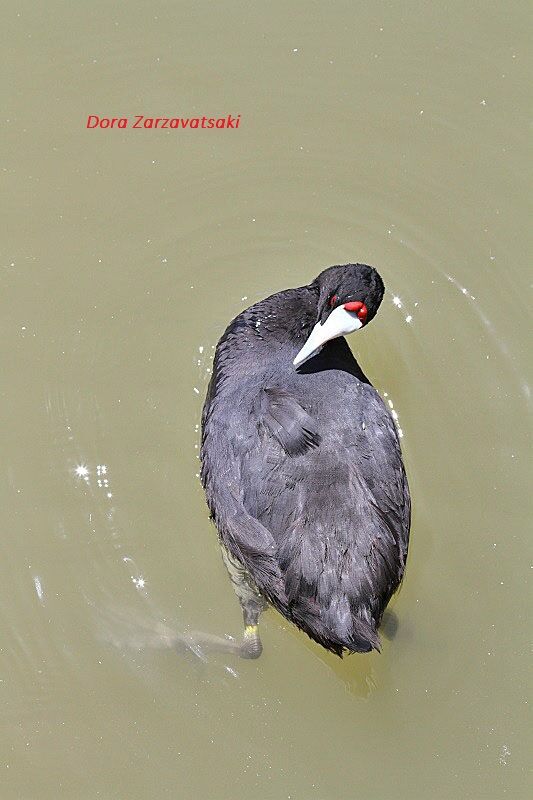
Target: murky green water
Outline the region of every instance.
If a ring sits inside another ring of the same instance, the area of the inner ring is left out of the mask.
[[[529,222],[526,136],[528,115],[527,4],[447,3],[179,3],[54,2],[6,4],[3,27],[7,98],[2,115],[4,192],[8,202],[2,261],[2,427],[0,603],[2,638],[0,654],[0,793],[3,798],[182,798],[188,800],[407,798],[525,798],[528,794],[527,582],[530,571],[529,358]],[[230,318],[252,302],[276,290],[306,283],[326,265],[362,260],[378,266],[389,289],[379,316],[353,343],[365,371],[397,411],[414,501],[412,544],[405,585],[393,605],[400,627],[380,653],[337,661],[269,611],[263,621],[264,656],[256,663],[174,647],[178,634],[192,630],[239,635],[241,616],[225,574],[198,480],[198,424],[213,346]],[[178,117],[242,115],[239,130],[86,130],[87,115]]]

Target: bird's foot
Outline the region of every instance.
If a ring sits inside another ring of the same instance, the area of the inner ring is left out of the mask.
[[[258,630],[258,624],[253,625],[246,625],[244,631],[244,635],[239,654],[241,658],[250,659],[256,659],[260,657],[263,649]]]
[[[387,609],[383,615],[380,627],[380,631],[386,639],[390,640],[394,639],[398,631],[399,623],[398,617],[393,610]]]
[[[228,654],[234,655],[244,659],[256,659],[260,657],[263,649],[257,625],[246,625],[244,631],[244,636],[240,644],[231,637],[225,638],[216,635],[198,631],[192,631],[175,637],[174,643],[177,650],[191,650],[201,657],[209,653]]]

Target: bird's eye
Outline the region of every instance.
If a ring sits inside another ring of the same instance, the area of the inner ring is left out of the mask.
[[[333,307],[336,302],[337,302],[338,298],[336,294],[334,294],[330,299],[330,306]]]

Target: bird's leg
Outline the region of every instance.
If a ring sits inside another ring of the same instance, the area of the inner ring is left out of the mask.
[[[240,657],[248,659],[258,659],[262,652],[262,645],[258,630],[258,623],[260,615],[268,604],[251,581],[244,567],[229,552],[221,543],[222,556],[243,612],[244,632],[243,640],[239,650]]]

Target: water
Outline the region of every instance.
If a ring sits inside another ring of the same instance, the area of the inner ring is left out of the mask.
[[[530,492],[529,433],[530,391],[527,132],[527,5],[383,3],[186,3],[68,4],[55,0],[45,5],[8,3],[3,24],[7,98],[2,115],[4,188],[8,201],[2,261],[2,515],[0,691],[3,711],[0,738],[2,798],[324,798],[521,798],[529,796],[526,767],[529,748],[527,646]],[[198,424],[214,345],[232,315],[275,290],[306,283],[325,266],[357,260],[377,265],[389,290],[377,320],[351,341],[365,371],[396,410],[414,502],[412,544],[405,585],[393,604],[399,630],[382,652],[338,661],[269,611],[262,624],[264,656],[247,663],[198,645],[191,631],[240,636],[240,613],[222,564],[198,479]],[[242,116],[239,130],[86,130],[88,116]]]

